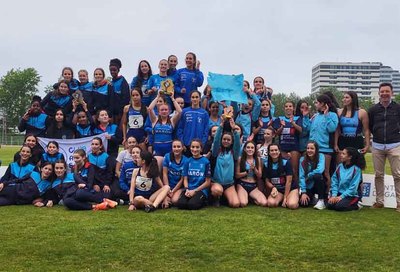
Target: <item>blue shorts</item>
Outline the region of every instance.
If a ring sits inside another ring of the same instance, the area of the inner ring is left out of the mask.
[[[241,180],[239,180],[238,184],[242,186],[247,192],[249,194],[255,189],[257,188],[257,183],[251,183]]]
[[[146,135],[145,131],[142,129],[128,129],[126,137],[127,139],[132,136],[136,139],[138,143],[143,143],[145,141]]]
[[[169,143],[154,143],[153,146],[153,150],[154,156],[161,156],[163,157],[168,153],[172,151],[172,142],[167,142]]]

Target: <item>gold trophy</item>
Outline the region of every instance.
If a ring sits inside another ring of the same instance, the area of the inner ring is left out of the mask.
[[[166,95],[171,96],[173,93],[174,89],[174,85],[172,80],[170,79],[166,79],[162,81],[161,82],[161,88],[160,93]]]

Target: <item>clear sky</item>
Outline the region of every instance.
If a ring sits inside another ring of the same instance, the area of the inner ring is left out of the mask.
[[[13,68],[35,67],[42,77],[40,89],[57,81],[64,66],[71,66],[75,72],[83,68],[88,70],[91,76],[95,67],[103,67],[108,71],[109,59],[119,57],[123,65],[121,72],[129,82],[136,73],[140,59],[147,59],[151,64],[154,72],[158,71],[157,65],[159,60],[173,53],[179,57],[179,68],[184,66],[184,57],[187,52],[194,51],[201,62],[201,69],[205,75],[209,72],[232,74],[244,73],[246,79],[252,81],[255,76],[261,75],[275,92],[295,92],[303,96],[310,92],[311,67],[320,61],[378,61],[400,70],[400,0],[374,0],[323,0],[287,1],[245,0],[223,1],[216,0],[184,1],[173,0],[141,1],[69,0],[65,1],[47,0],[29,1],[1,1],[0,16],[0,75]]]

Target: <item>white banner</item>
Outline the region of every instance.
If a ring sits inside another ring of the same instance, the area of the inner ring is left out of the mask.
[[[362,201],[363,205],[368,206],[372,206],[376,200],[375,179],[374,175],[368,174],[363,174],[363,194]],[[395,208],[397,207],[393,176],[389,175],[384,175],[384,206],[388,208]]]
[[[58,142],[59,146],[59,152],[63,154],[69,168],[74,165],[73,154],[75,150],[80,149],[84,149],[87,155],[91,152],[91,142],[94,137],[98,137],[102,139],[103,145],[106,152],[107,148],[107,141],[105,137],[106,133],[88,137],[73,139],[58,139],[46,138],[38,137],[39,144],[42,146],[45,151],[49,141],[54,141]]]

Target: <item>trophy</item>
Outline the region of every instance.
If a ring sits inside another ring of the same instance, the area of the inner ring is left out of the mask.
[[[174,85],[171,79],[166,79],[162,81],[161,82],[161,88],[160,93],[166,95],[171,96],[173,93],[174,89]]]
[[[72,94],[73,98],[81,104],[82,104],[83,100],[83,96],[81,91],[79,90],[76,91]]]

